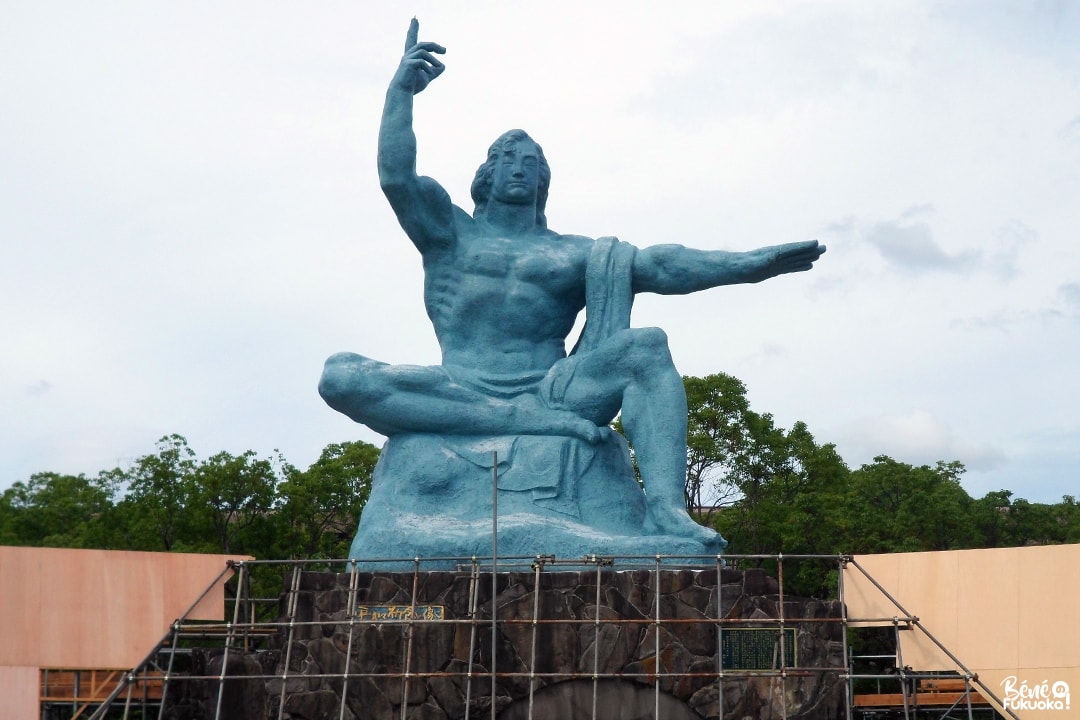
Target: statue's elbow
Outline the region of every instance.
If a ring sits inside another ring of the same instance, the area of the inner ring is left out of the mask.
[[[390,172],[380,172],[380,186],[384,194],[392,205],[399,202],[404,202],[407,198],[409,194],[409,186],[410,180],[406,173],[395,171]]]

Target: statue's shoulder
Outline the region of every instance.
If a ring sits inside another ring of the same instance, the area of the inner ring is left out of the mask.
[[[576,248],[578,248],[585,252],[590,251],[595,242],[595,239],[584,236],[572,234],[563,234],[552,231],[548,231],[561,242]]]
[[[472,215],[456,204],[452,204],[452,214],[455,225],[459,228],[465,227],[470,229],[476,222]]]
[[[462,236],[467,237],[474,233],[475,222],[471,215],[456,204],[450,204],[450,223],[445,228],[445,232],[441,233],[435,242],[427,244],[421,251],[432,252],[437,254],[452,250]]]

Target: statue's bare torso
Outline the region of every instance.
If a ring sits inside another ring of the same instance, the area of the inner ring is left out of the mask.
[[[455,213],[456,240],[448,246],[427,249],[423,254],[425,277],[425,304],[443,352],[443,364],[470,368],[488,373],[503,374],[547,370],[566,354],[565,341],[585,303],[585,268],[593,240],[578,236],[565,236],[544,229],[527,236],[508,237],[457,209]]]

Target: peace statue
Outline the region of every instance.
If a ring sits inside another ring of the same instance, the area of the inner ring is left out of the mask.
[[[721,285],[758,282],[781,274],[809,270],[826,248],[812,240],[743,252],[703,251],[672,244],[638,248],[610,237],[596,240],[549,230],[545,215],[551,173],[541,147],[522,130],[511,130],[494,141],[472,184],[473,215],[456,206],[436,180],[416,175],[416,138],[412,126],[414,98],[444,71],[442,45],[418,41],[419,23],[411,20],[405,53],[388,89],[379,134],[378,167],[381,186],[405,232],[422,256],[425,306],[441,348],[442,364],[435,366],[390,365],[350,352],[328,358],[318,390],[330,407],[388,436],[350,554],[354,558],[467,557],[491,552],[492,474],[497,477],[498,543],[503,555],[580,558],[584,555],[716,555],[727,544],[717,533],[694,522],[685,509],[687,407],[684,389],[661,328],[630,328],[631,303],[637,293],[686,294]],[[626,442],[607,425],[621,412],[623,426],[634,450],[644,492],[636,482]],[[586,312],[585,329],[568,355],[566,341],[581,310]]]

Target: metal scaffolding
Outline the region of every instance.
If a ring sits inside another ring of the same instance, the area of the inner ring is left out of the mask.
[[[252,561],[230,564],[214,583],[227,582],[226,622],[196,621],[182,615],[140,664],[130,670],[90,716],[91,720],[164,718],[172,696],[196,682],[216,693],[213,718],[221,720],[227,684],[237,678],[229,673],[230,663],[275,646],[274,669],[242,675],[244,681],[260,681],[276,695],[268,704],[268,717],[289,718],[286,702],[299,676],[306,682],[325,679],[338,688],[336,718],[354,717],[346,702],[352,684],[370,682],[396,690],[401,720],[407,719],[412,685],[447,677],[464,688],[464,720],[495,719],[507,706],[499,707],[500,684],[512,682],[528,686],[527,696],[512,701],[521,718],[547,717],[535,700],[537,691],[560,680],[591,684],[591,704],[576,717],[603,720],[611,711],[601,706],[599,690],[606,681],[628,682],[650,694],[640,718],[665,719],[664,703],[670,699],[661,687],[687,678],[716,688],[716,719],[725,720],[725,685],[754,678],[766,678],[781,719],[789,717],[788,682],[816,674],[827,684],[844,686],[840,712],[845,720],[891,716],[905,718],[963,718],[974,720],[988,700],[1002,707],[995,695],[848,555],[772,555],[588,557],[570,560],[545,557],[434,558],[380,561]],[[298,639],[328,625],[327,619],[305,619],[299,607],[304,576],[320,570],[346,572],[344,616],[331,622],[345,637],[343,672],[296,672],[292,655]],[[805,561],[836,569],[837,617],[791,617],[786,614],[784,568]],[[775,569],[776,617],[727,617],[723,609],[724,570],[763,564]],[[676,617],[663,610],[660,591],[666,572],[715,570],[714,617]],[[574,571],[585,578],[582,567],[595,574],[595,595],[587,618],[543,618],[540,599],[545,574]],[[377,575],[381,563],[399,566],[404,562],[413,566],[408,609],[384,618],[364,614],[359,577]],[[716,636],[712,667],[670,671],[661,665],[661,629],[672,631],[685,624],[705,625]],[[604,670],[599,653],[601,631],[632,626],[652,630],[654,666],[636,672]],[[590,624],[593,636],[591,668],[544,668],[541,636],[545,627]],[[896,672],[870,673],[856,669],[847,640],[850,625],[891,627],[896,636]],[[652,595],[651,617],[616,617],[604,610],[601,590],[613,572],[646,572]],[[445,567],[449,559],[458,568],[451,573],[468,587],[467,609],[461,617],[434,617],[417,592],[428,567]],[[741,628],[775,629],[776,644],[770,668],[742,669],[724,666],[725,634]],[[417,665],[417,638],[434,625],[468,635],[467,661],[460,668],[437,670]],[[844,600],[844,574],[848,566],[865,576],[897,609],[896,617],[849,618]],[[794,662],[797,654],[790,644],[798,631],[825,622],[841,637],[841,662],[812,667]],[[916,673],[905,667],[900,652],[901,631],[921,632],[956,663],[956,673]],[[399,668],[363,671],[361,634],[371,627],[389,630],[400,647]],[[499,578],[513,571],[531,579],[531,617],[499,617]],[[520,653],[524,668],[496,666],[498,632],[517,632],[528,638]],[[869,680],[885,681],[899,687],[897,693],[876,693],[881,703],[860,703],[855,683]],[[269,575],[278,577],[283,589],[279,597],[260,597],[252,591]],[[194,648],[211,649],[221,662],[196,668],[189,660]],[[476,662],[485,633],[491,632],[487,665]],[[929,693],[938,688],[950,689],[951,705],[930,704],[947,698]]]

